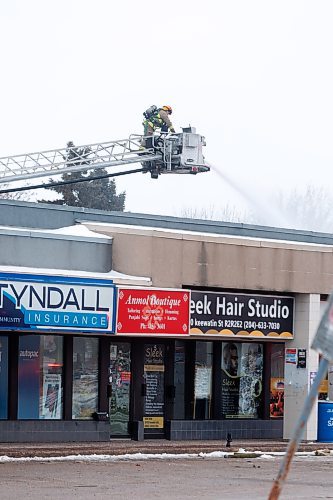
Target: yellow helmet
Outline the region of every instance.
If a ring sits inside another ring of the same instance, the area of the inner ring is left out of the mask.
[[[166,111],[170,114],[172,114],[172,110],[171,106],[165,105],[161,108]]]

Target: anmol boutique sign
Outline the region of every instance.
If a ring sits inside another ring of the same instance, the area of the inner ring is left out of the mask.
[[[0,330],[65,330],[87,332],[114,333],[115,322],[114,317],[115,289],[111,280],[88,279],[72,277],[0,273]]]
[[[186,290],[141,289],[137,288],[127,288],[121,287],[118,291],[117,333],[136,334],[152,334],[185,335],[189,333],[189,318],[190,292]]]
[[[229,336],[246,337],[278,337],[293,338],[293,325],[294,303],[293,297],[283,296],[253,295],[191,291],[191,303],[190,334],[217,334]]]

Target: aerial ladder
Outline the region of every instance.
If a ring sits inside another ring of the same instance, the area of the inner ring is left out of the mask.
[[[50,183],[53,177],[65,174],[93,170],[112,168],[109,177],[139,172],[149,173],[152,178],[156,179],[163,174],[195,174],[210,171],[209,167],[205,161],[202,149],[206,145],[204,136],[198,135],[193,127],[182,128],[181,133],[155,135],[148,137],[133,134],[128,139],[78,146],[68,143],[66,148],[45,151],[0,158],[0,193],[28,189],[24,187],[12,187],[14,182],[49,177],[49,183],[35,185],[28,188],[47,187],[55,184]],[[126,170],[120,167],[141,163],[141,168]],[[90,176],[85,180],[91,180]],[[118,167],[117,171],[113,170]]]

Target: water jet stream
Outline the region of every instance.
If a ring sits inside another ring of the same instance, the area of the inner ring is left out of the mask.
[[[291,228],[292,226],[288,220],[284,216],[284,215],[271,204],[266,203],[262,200],[260,198],[256,197],[250,192],[243,188],[238,184],[229,176],[222,172],[218,167],[211,164],[212,163],[207,163],[213,172],[214,172],[226,183],[235,191],[242,196],[245,201],[250,205],[264,222],[269,225],[284,228]]]

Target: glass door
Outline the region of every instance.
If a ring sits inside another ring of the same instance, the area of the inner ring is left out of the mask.
[[[121,343],[111,343],[110,348],[109,383],[109,402],[110,430],[111,436],[129,436],[129,431],[128,426],[129,422],[130,402],[131,368],[131,345],[127,342]]]
[[[144,424],[145,434],[164,434],[165,392],[165,346],[162,344],[154,343],[144,344],[144,378],[145,382],[144,405]]]

